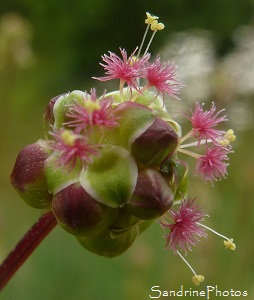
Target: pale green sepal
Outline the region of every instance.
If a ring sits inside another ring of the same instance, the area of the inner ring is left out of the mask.
[[[187,196],[189,180],[188,169],[186,169],[183,177],[181,181],[177,187],[176,193],[174,199],[174,201],[182,199],[182,198]]]
[[[146,106],[154,110],[158,110],[157,109],[161,110],[165,110],[165,108],[164,103],[162,98],[156,94],[150,91],[145,91],[144,93],[139,95],[135,100],[135,102]],[[134,91],[133,94],[134,95],[139,92]]]
[[[57,155],[53,154],[47,158],[45,162],[44,169],[45,167],[45,175],[49,190],[50,190],[53,195],[57,194],[59,192],[63,189],[72,184],[75,183],[79,182],[79,176],[81,168],[80,164],[77,164],[71,171],[66,167],[59,167],[56,161]]]
[[[142,105],[138,104],[134,102],[127,101],[118,105],[115,109],[114,112],[115,117],[119,118],[118,121],[118,126],[108,131],[106,135],[105,134],[105,139],[108,144],[112,144],[120,146],[130,150],[132,143],[152,125],[155,119],[155,115],[154,115],[152,110]]]
[[[65,123],[66,113],[70,110],[69,106],[78,102],[78,103],[82,103],[83,99],[86,97],[86,93],[78,90],[76,90],[64,95],[59,97],[55,103],[53,108],[53,112],[55,121],[54,126],[57,130],[58,129],[62,128],[64,121]]]
[[[130,99],[135,99],[133,102],[143,105],[152,109],[161,109],[165,110],[165,108],[163,100],[161,97],[154,93],[149,91],[146,91],[141,94],[141,93],[135,90],[130,91],[130,89],[128,88],[124,88],[122,93],[121,94],[118,90],[105,94],[105,98],[110,97],[114,98],[113,99],[113,106],[117,105],[124,102],[131,101],[133,101]]]
[[[123,90],[122,98],[119,91],[118,90],[116,91],[111,92],[104,95],[106,96],[103,97],[107,98],[112,97],[113,101],[112,105],[113,107],[125,101],[124,99],[126,98],[127,89],[125,87]]]
[[[120,207],[129,202],[133,193],[137,181],[138,171],[136,163],[128,151],[121,147],[110,145],[105,145],[101,150],[100,157],[95,157],[93,163],[89,165],[81,171],[79,179],[80,183],[89,195],[99,202],[113,208]]]

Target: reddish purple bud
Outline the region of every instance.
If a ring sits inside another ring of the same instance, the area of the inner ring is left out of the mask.
[[[140,219],[145,220],[154,219],[164,214],[171,206],[173,202],[174,195],[170,186],[166,180],[160,173],[155,170],[151,169],[147,169],[140,172],[139,173],[135,190],[133,196],[129,205],[130,209],[134,216],[138,217]]]
[[[98,202],[91,197],[83,188],[78,182],[69,186],[64,189],[55,195],[53,199],[52,205],[53,211],[58,221],[60,226],[70,233],[77,236],[94,235],[99,234],[104,231],[113,223],[116,218],[118,214],[118,210],[109,207],[103,204]]]
[[[16,190],[20,195],[23,200],[29,205],[36,208],[48,208],[51,204],[52,198],[52,194],[49,193],[48,188],[44,174],[44,163],[48,156],[48,152],[46,151],[42,141],[40,141],[24,148],[19,154],[16,161],[13,171],[11,175],[11,182]]]
[[[174,154],[177,148],[178,144],[178,136],[174,129],[166,122],[160,118],[156,118],[153,124],[142,134],[133,142],[132,147],[132,153],[136,159],[147,165],[155,167],[160,165],[165,158],[170,157]]]

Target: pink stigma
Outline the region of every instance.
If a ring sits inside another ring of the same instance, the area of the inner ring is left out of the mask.
[[[165,93],[177,99],[179,99],[176,95],[180,93],[179,91],[182,86],[183,88],[183,86],[176,78],[176,69],[177,67],[171,63],[167,62],[162,64],[160,61],[160,57],[157,57],[154,63],[150,64],[144,71],[144,76],[147,80],[149,86],[154,87],[157,89],[158,93],[162,93],[164,95]]]
[[[190,199],[188,200],[184,199],[180,205],[177,210],[169,210],[167,214],[167,219],[170,221],[166,223],[160,223],[161,226],[170,230],[166,237],[167,241],[165,246],[170,249],[176,254],[179,250],[185,252],[185,256],[187,254],[187,250],[192,250],[192,246],[195,246],[199,241],[199,237],[206,236],[205,229],[197,223],[202,222],[207,215],[205,211],[198,206],[194,205],[195,199]]]

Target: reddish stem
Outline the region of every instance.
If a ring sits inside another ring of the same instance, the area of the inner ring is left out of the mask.
[[[0,292],[8,282],[25,261],[41,242],[57,224],[54,214],[51,212],[47,212],[33,225],[16,246],[16,248],[11,252],[9,254],[0,267]]]

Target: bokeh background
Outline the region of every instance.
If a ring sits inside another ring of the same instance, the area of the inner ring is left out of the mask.
[[[100,65],[100,56],[108,51],[118,51],[119,46],[125,48],[130,54],[140,42],[145,29],[144,20],[146,11],[159,16],[166,26],[165,30],[157,34],[150,50],[155,57],[159,52],[163,58],[177,62],[182,81],[186,86],[182,91],[182,101],[166,100],[173,114],[182,121],[179,109],[189,112],[195,101],[207,102],[207,108],[213,100],[220,109],[225,107],[229,119],[228,126],[233,128],[238,136],[234,146],[235,153],[231,156],[228,178],[212,186],[201,182],[198,178],[192,178],[190,184],[190,197],[198,196],[198,201],[209,213],[208,225],[226,235],[234,237],[238,249],[234,252],[225,250],[221,239],[211,234],[205,239],[188,255],[188,259],[198,272],[205,275],[206,281],[197,289],[202,290],[208,285],[217,285],[220,290],[248,290],[248,299],[254,299],[254,252],[253,231],[254,137],[253,117],[254,107],[254,0],[164,0],[152,1],[130,0],[126,1],[112,0],[50,0],[43,1],[19,0],[0,0],[0,9],[0,261],[4,258],[28,229],[40,217],[41,212],[25,205],[10,185],[9,177],[17,155],[22,148],[42,137],[42,114],[49,100],[59,94],[76,89],[87,90],[95,86],[101,91],[115,86],[99,84],[90,77],[103,75]],[[53,299],[128,300],[149,299],[150,287],[157,285],[166,290],[177,290],[182,284],[186,289],[195,288],[190,280],[192,275],[186,265],[176,256],[164,249],[165,240],[161,229],[156,223],[143,234],[125,254],[113,259],[99,257],[85,250],[69,235],[59,228],[54,229],[22,267],[0,295],[3,300]]]

